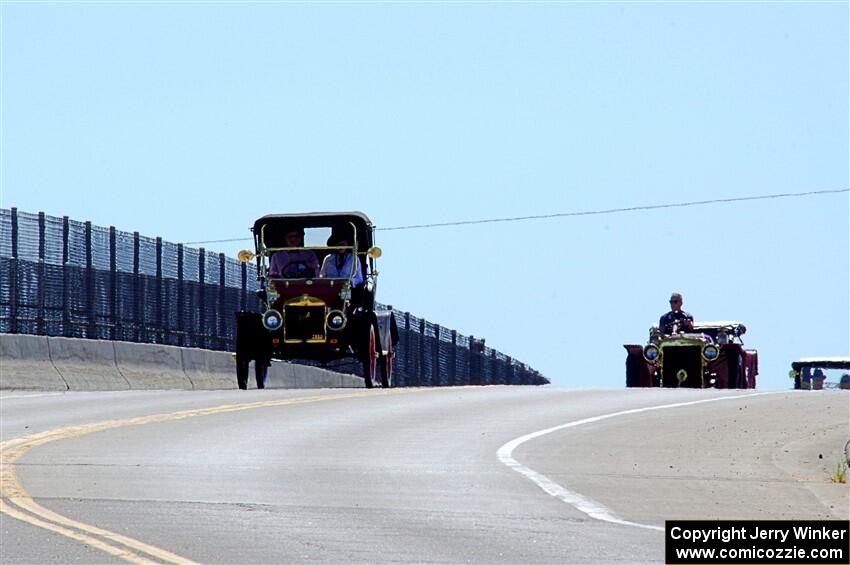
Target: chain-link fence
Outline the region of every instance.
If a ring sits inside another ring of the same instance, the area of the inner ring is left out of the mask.
[[[58,217],[20,212],[15,209],[0,209],[0,332],[139,342],[232,351],[235,337],[235,312],[242,310],[259,311],[261,305],[255,293],[259,287],[254,266],[214,253],[122,231]],[[468,384],[545,384],[549,381],[535,370],[483,345],[484,341],[461,335],[403,311],[395,311],[400,335],[393,367],[397,386],[446,386]],[[357,373],[357,364],[343,363],[335,369]]]

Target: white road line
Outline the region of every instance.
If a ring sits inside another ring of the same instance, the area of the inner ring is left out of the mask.
[[[42,397],[56,396],[60,396],[65,394],[65,392],[57,392],[53,393],[44,393],[22,394],[0,394],[0,401],[20,399],[26,399]]]
[[[26,399],[42,397],[63,396],[92,396],[96,395],[100,396],[107,395],[125,395],[130,392],[141,392],[145,393],[160,392],[163,390],[149,389],[132,390],[126,389],[124,390],[94,391],[95,390],[81,391],[79,390],[73,391],[37,392],[25,392],[7,393],[0,390],[0,401],[7,400]]]
[[[496,455],[502,463],[529,479],[551,496],[559,499],[592,518],[611,523],[659,531],[665,530],[661,527],[631,522],[618,517],[609,509],[603,505],[578,493],[561,486],[547,477],[517,462],[512,456],[514,449],[526,442],[554,432],[621,416],[712,402],[725,401],[779,393],[788,391],[773,391],[699,400],[631,409],[592,417],[574,421],[527,434],[510,441],[499,448]]]

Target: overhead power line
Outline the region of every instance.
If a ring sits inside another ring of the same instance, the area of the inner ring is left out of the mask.
[[[671,208],[678,208],[737,202],[786,198],[850,192],[850,189],[812,191],[800,193],[788,193],[754,196],[737,197],[721,199],[637,206],[586,211],[566,212],[550,214],[488,219],[458,221],[411,225],[383,228],[379,228],[383,231],[419,229],[491,223],[523,221],[595,215],[602,215],[629,212],[653,210]]]
[[[806,197],[820,195],[844,193],[850,192],[849,188],[837,189],[749,196],[660,204],[582,211],[565,212],[550,214],[508,217],[471,220],[465,220],[396,226],[375,229],[382,231],[394,231],[485,224],[549,219],[560,218],[611,214],[674,208],[680,208],[751,201]],[[186,245],[193,245],[215,243],[223,243],[250,240],[250,237],[187,242]]]

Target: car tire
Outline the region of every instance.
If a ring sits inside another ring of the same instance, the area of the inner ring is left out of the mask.
[[[361,355],[361,360],[363,367],[363,373],[364,383],[366,388],[373,388],[377,378],[376,339],[376,332],[374,324],[369,323],[367,327],[366,335],[364,337],[364,346]]]
[[[388,342],[388,351],[381,358],[380,368],[381,376],[381,382],[382,388],[390,388],[392,385],[392,370],[393,348],[392,341],[391,338]]]
[[[238,388],[242,390],[246,390],[247,388],[250,360],[245,360],[241,359],[237,356],[236,364],[237,382]]]
[[[639,370],[640,368],[639,363],[643,363],[643,359],[630,352],[627,357],[626,366],[626,388],[638,387],[640,386],[639,381]]]
[[[263,363],[259,361],[255,361],[255,372],[256,384],[258,389],[264,389],[266,383],[269,366],[269,363]]]
[[[729,360],[728,371],[727,388],[736,389],[747,388],[743,374],[743,357],[741,353],[737,353],[737,355],[731,356]]]

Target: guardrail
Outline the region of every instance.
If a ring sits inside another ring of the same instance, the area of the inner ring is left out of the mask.
[[[161,344],[232,352],[235,334],[235,311],[259,309],[260,303],[254,292],[259,289],[254,266],[214,253],[115,229],[39,213],[26,213],[13,209],[0,209],[0,333],[54,336]],[[548,380],[532,368],[488,347],[481,340],[468,337],[402,311],[395,310],[401,338],[393,366],[397,386],[444,386],[474,384],[548,384]],[[358,364],[344,361],[328,366],[340,372],[359,372]]]

